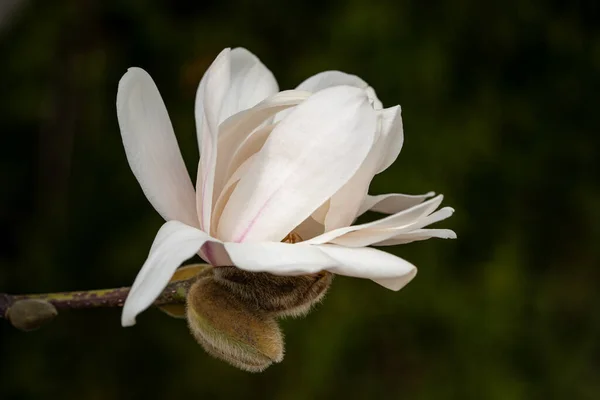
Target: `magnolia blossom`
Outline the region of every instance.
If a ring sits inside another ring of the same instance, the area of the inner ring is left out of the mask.
[[[200,159],[195,188],[185,167],[165,105],[153,80],[141,68],[130,68],[120,81],[117,98],[118,119],[128,162],[149,201],[167,222],[159,229],[147,259],[136,278],[123,309],[122,325],[134,325],[136,316],[151,305],[168,283],[177,268],[186,260],[197,254],[213,266],[234,266],[250,272],[267,272],[280,275],[304,275],[326,270],[336,274],[370,279],[391,290],[399,290],[416,275],[416,269],[411,263],[388,253],[369,247],[402,244],[434,237],[455,238],[455,232],[445,229],[423,229],[428,225],[449,217],[454,212],[451,207],[440,208],[443,196],[392,194],[373,196],[367,194],[372,177],[390,166],[398,156],[404,142],[400,106],[384,108],[369,85],[356,76],[334,71],[320,73],[306,80],[294,90],[280,91],[273,75],[253,54],[242,48],[223,50],[205,73],[197,90],[195,112]],[[367,209],[390,215],[371,223],[351,225]],[[290,233],[303,240],[297,243],[283,241]]]

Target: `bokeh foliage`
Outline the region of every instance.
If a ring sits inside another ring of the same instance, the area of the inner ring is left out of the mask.
[[[458,212],[443,225],[457,230],[458,241],[433,240],[391,249],[420,267],[418,278],[397,294],[366,281],[338,278],[323,305],[305,319],[284,322],[288,351],[284,362],[259,375],[246,374],[205,355],[182,323],[154,310],[143,314],[135,328],[121,329],[118,310],[64,313],[48,328],[27,335],[0,324],[0,397],[4,399],[233,398],[322,399],[326,398],[481,399],[600,399],[600,152],[597,111],[600,76],[600,9],[595,2],[380,1],[249,1],[36,0],[25,3],[0,29],[0,176],[2,188],[0,192],[0,291],[13,293],[85,289],[130,285],[162,220],[149,205],[127,165],[118,130],[114,102],[118,80],[129,66],[141,66],[152,74],[166,102],[189,170],[195,175],[197,155],[193,119],[193,101],[197,83],[214,56],[225,46],[245,46],[258,55],[287,89],[321,70],[338,69],[360,75],[375,88],[385,105],[402,104],[406,139],[400,160],[373,182],[372,193],[440,191]]]

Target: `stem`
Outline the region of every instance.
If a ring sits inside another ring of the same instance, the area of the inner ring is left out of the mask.
[[[84,309],[106,307],[122,307],[130,291],[131,287],[123,287],[123,288],[82,291],[50,293],[40,294],[16,295],[11,295],[0,292],[0,318],[7,318],[9,308],[17,301],[31,299],[43,300],[53,305],[57,310]],[[189,279],[172,281],[167,286],[153,304],[158,306],[169,304],[181,304],[185,303],[186,295],[189,288],[195,279],[195,277]]]

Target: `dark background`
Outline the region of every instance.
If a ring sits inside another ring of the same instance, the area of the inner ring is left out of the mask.
[[[193,115],[195,88],[207,66],[223,47],[245,46],[259,56],[278,78],[281,88],[291,88],[314,73],[333,68],[357,74],[373,85],[386,106],[402,104],[406,143],[398,161],[374,181],[371,192],[442,193],[457,213],[441,225],[457,231],[457,241],[432,240],[389,249],[419,266],[418,278],[397,294],[367,281],[338,278],[325,302],[305,319],[285,321],[287,352],[284,362],[260,374],[248,374],[207,356],[188,332],[185,323],[153,310],[143,314],[134,328],[121,329],[118,309],[63,313],[49,327],[26,335],[0,322],[0,397],[4,399],[259,398],[296,399],[600,399],[600,181],[598,103],[600,76],[600,11],[596,1],[506,1],[496,4],[477,1],[262,1],[250,0],[204,1],[80,0],[42,1],[0,0],[0,292],[23,293],[116,287],[131,284],[162,221],[145,198],[127,164],[117,124],[115,99],[118,81],[129,66],[141,66],[153,76],[165,100],[190,172],[195,176],[197,153]]]

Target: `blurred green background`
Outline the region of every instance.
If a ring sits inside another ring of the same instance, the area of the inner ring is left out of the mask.
[[[265,398],[282,399],[600,399],[600,145],[598,115],[600,79],[600,9],[596,1],[506,1],[495,4],[476,1],[284,1],[0,0],[0,256],[0,292],[21,293],[101,288],[131,285],[162,220],[146,200],[126,162],[116,118],[115,99],[119,79],[129,66],[141,66],[153,76],[166,102],[189,169],[195,177],[197,153],[193,115],[195,88],[206,67],[224,46],[244,46],[256,53],[278,78],[281,88],[292,88],[308,76],[331,68],[360,75],[375,88],[385,105],[402,104],[406,143],[398,161],[374,181],[371,192],[444,193],[457,214],[439,226],[454,228],[460,238],[455,241],[432,240],[389,249],[419,266],[418,278],[397,294],[367,281],[338,278],[324,303],[305,319],[284,321],[287,357],[261,374],[248,374],[207,356],[187,331],[185,323],[153,310],[143,314],[134,328],[121,328],[119,310],[62,313],[52,324],[35,333],[20,333],[6,323],[0,323],[0,397],[4,399]]]

